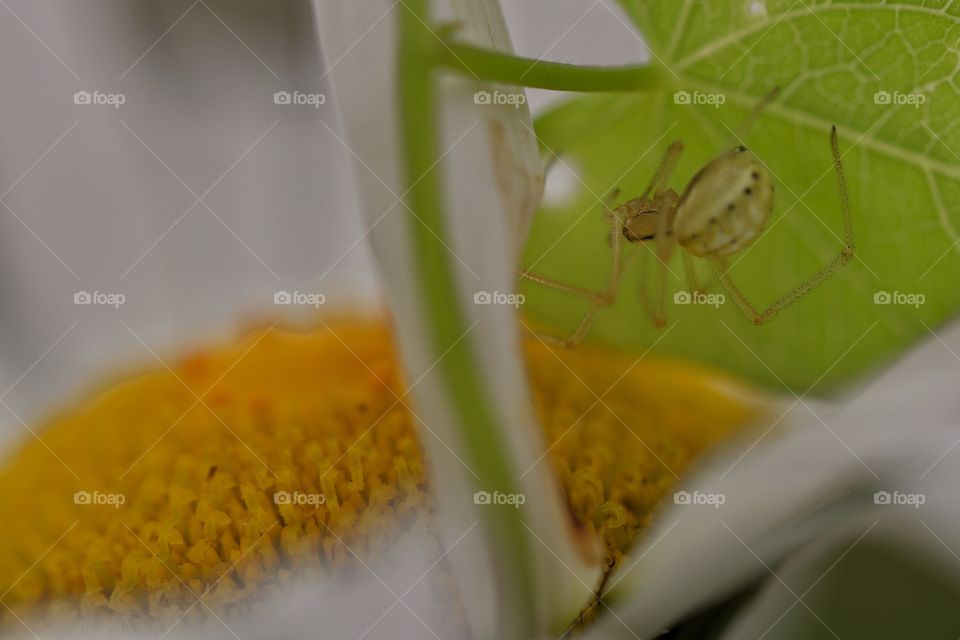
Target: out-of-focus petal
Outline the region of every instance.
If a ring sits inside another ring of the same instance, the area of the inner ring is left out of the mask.
[[[586,560],[583,548],[592,546],[577,540],[558,486],[541,459],[545,448],[536,427],[521,356],[516,308],[506,304],[477,304],[476,294],[512,294],[526,225],[542,193],[543,173],[526,106],[478,104],[475,92],[494,89],[473,79],[447,75],[441,79],[439,132],[449,257],[457,283],[457,296],[448,303],[459,307],[468,327],[460,339],[472,349],[504,443],[521,490],[526,497],[522,519],[530,534],[525,541],[534,569],[534,583],[545,587],[536,595],[541,627],[566,623],[589,598],[590,590],[599,578],[599,556]],[[354,160],[362,207],[394,321],[435,483],[445,540],[452,546],[447,559],[456,567],[473,629],[481,637],[492,637],[496,630],[497,556],[505,552],[494,548],[480,534],[480,527],[463,536],[483,515],[484,505],[474,505],[475,478],[437,362],[445,356],[431,347],[415,264],[410,228],[418,219],[403,203],[404,188],[397,93],[396,32],[399,13],[406,10],[403,4],[385,0],[351,3],[336,0],[317,1],[320,38],[342,118],[344,133],[336,132]],[[485,46],[509,49],[508,35],[496,2],[435,2],[436,21],[455,19],[461,26],[460,37]]]
[[[914,511],[906,517],[895,516],[889,508],[878,507],[874,513],[855,519],[819,538],[775,567],[754,598],[746,602],[721,637],[725,640],[760,637],[771,640],[814,640],[834,638],[870,638],[874,640],[898,640],[905,637],[954,638],[960,633],[960,623],[956,615],[956,602],[960,592],[960,563],[953,551],[960,539],[960,529],[946,527],[927,521],[931,511],[907,506],[894,507],[894,511]]]
[[[842,531],[853,523],[869,522],[879,511],[873,495],[878,491],[905,492],[925,474],[933,481],[936,466],[957,467],[946,454],[957,442],[956,416],[960,415],[960,401],[953,387],[960,364],[943,345],[960,341],[960,332],[956,328],[943,338],[932,338],[838,410],[806,400],[787,399],[781,416],[766,429],[718,454],[684,482],[683,491],[665,511],[646,542],[610,581],[609,594],[615,614],[598,623],[598,634],[622,632],[624,621],[640,638],[648,636],[730,596],[753,581],[770,578],[770,568],[825,535]],[[960,523],[952,522],[949,532],[960,534]],[[937,486],[945,491],[952,484],[948,481]]]

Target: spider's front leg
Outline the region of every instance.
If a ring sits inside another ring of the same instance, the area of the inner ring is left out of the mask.
[[[566,348],[572,348],[580,344],[593,324],[600,308],[613,304],[620,286],[622,274],[634,253],[624,258],[622,249],[623,229],[623,217],[616,210],[609,207],[609,202],[619,194],[618,190],[614,190],[605,200],[604,205],[605,213],[604,218],[610,226],[610,239],[612,262],[606,286],[602,291],[596,291],[562,282],[536,274],[528,270],[522,270],[518,276],[523,279],[557,290],[572,294],[585,299],[591,303],[589,309],[572,333],[567,337],[530,331],[542,340]]]
[[[630,260],[637,255],[637,251],[630,251],[626,257],[622,256],[625,228],[631,205],[644,202],[652,195],[654,202],[665,191],[684,146],[678,141],[670,145],[651,181],[641,196],[615,208],[610,207],[619,194],[619,189],[615,189],[603,200],[604,218],[610,225],[610,240],[612,263],[606,286],[603,291],[599,292],[565,283],[538,275],[529,270],[521,270],[519,277],[553,289],[566,292],[589,300],[592,304],[571,335],[565,338],[547,334],[536,334],[542,339],[569,349],[580,344],[592,326],[601,307],[612,305],[620,286],[622,275]],[[656,229],[658,256],[665,267],[664,258],[668,259],[672,244],[667,236],[668,226],[667,216],[661,212],[654,212],[658,213]],[[665,297],[665,270],[662,277],[660,312],[662,317]]]

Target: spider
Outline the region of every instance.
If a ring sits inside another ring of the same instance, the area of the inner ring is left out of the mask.
[[[525,270],[520,273],[520,277],[544,286],[576,295],[591,301],[591,307],[569,337],[541,335],[544,339],[567,348],[579,345],[593,324],[600,308],[614,304],[622,274],[634,252],[625,260],[622,254],[623,240],[632,245],[652,241],[659,264],[656,309],[651,310],[655,325],[664,326],[668,263],[677,244],[680,248],[690,292],[699,293],[692,257],[704,258],[740,310],[756,325],[764,324],[830,277],[854,256],[853,229],[846,185],[837,136],[837,128],[832,126],[830,144],[839,187],[842,221],[842,247],[833,259],[793,289],[782,295],[766,309],[757,310],[728,275],[727,259],[749,247],[761,234],[773,208],[773,180],[766,166],[744,146],[738,146],[721,154],[702,167],[679,194],[667,185],[684,148],[680,141],[671,144],[646,191],[612,209],[609,202],[619,194],[617,189],[604,202],[605,218],[611,227],[612,266],[605,290],[599,292],[550,279]],[[745,125],[752,123],[767,102],[777,93],[775,89],[754,111]]]

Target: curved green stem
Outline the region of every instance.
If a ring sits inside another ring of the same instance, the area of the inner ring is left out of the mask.
[[[439,47],[436,63],[442,67],[476,77],[481,80],[526,87],[575,92],[610,92],[660,89],[667,84],[663,68],[651,65],[612,67],[582,66],[525,58],[456,42],[447,42],[445,46]]]
[[[409,226],[425,326],[424,333],[438,359],[446,394],[471,466],[477,476],[476,489],[516,495],[520,482],[487,390],[472,340],[462,338],[470,331],[464,314],[458,306],[458,289],[446,242],[448,236],[442,199],[437,124],[440,118],[434,71],[444,68],[490,82],[568,91],[627,91],[663,87],[662,71],[658,67],[640,66],[612,68],[586,67],[532,60],[449,41],[429,27],[428,0],[406,0],[399,12],[398,92],[404,175],[408,206],[417,214],[410,217]],[[480,522],[494,561],[499,601],[499,636],[507,638],[536,637],[538,630],[533,565],[529,539],[523,521],[524,508],[485,508]]]
[[[411,216],[409,223],[424,314],[428,325],[425,332],[433,353],[437,354],[453,412],[473,470],[478,477],[477,489],[512,494],[518,493],[516,470],[511,468],[511,457],[502,439],[471,341],[462,339],[470,330],[459,307],[454,266],[443,242],[447,235],[441,196],[441,185],[436,124],[439,120],[436,89],[432,73],[432,64],[439,41],[426,25],[426,0],[406,0],[400,23],[398,70],[405,182],[409,206],[419,219]],[[494,507],[485,509],[481,523],[494,561],[499,599],[500,637],[520,638],[535,637],[537,632],[532,565],[521,509]]]

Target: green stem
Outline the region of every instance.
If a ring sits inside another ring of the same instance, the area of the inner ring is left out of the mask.
[[[520,86],[571,92],[614,92],[657,89],[667,85],[664,71],[658,66],[649,65],[614,67],[580,66],[521,57],[455,42],[449,42],[439,48],[436,63],[443,67],[486,81]]]
[[[501,435],[503,431],[497,424],[472,341],[463,338],[470,330],[458,305],[459,296],[454,275],[457,269],[441,239],[447,238],[441,195],[441,184],[436,124],[439,120],[437,94],[432,70],[439,42],[427,26],[427,0],[406,0],[400,19],[398,73],[402,144],[408,203],[420,220],[410,217],[409,226],[426,326],[425,334],[436,357],[446,353],[437,364],[471,465],[478,478],[476,489],[513,494],[518,493],[515,470],[511,468],[511,457]],[[481,522],[494,565],[499,597],[500,638],[533,638],[537,633],[533,577],[528,539],[523,525],[521,508],[485,506]]]
[[[399,22],[398,78],[404,175],[408,204],[418,217],[410,216],[409,225],[425,323],[425,335],[435,356],[444,355],[437,364],[471,465],[478,478],[475,488],[491,492],[518,494],[519,483],[484,381],[473,342],[462,338],[470,331],[459,305],[455,270],[443,239],[447,237],[442,199],[437,124],[440,120],[434,70],[445,68],[489,82],[579,92],[610,92],[660,88],[665,84],[659,67],[639,66],[613,68],[585,67],[527,59],[441,39],[429,26],[428,0],[406,0]],[[499,637],[534,637],[538,630],[531,554],[520,508],[492,505],[484,507],[481,523],[494,564],[499,600]]]

